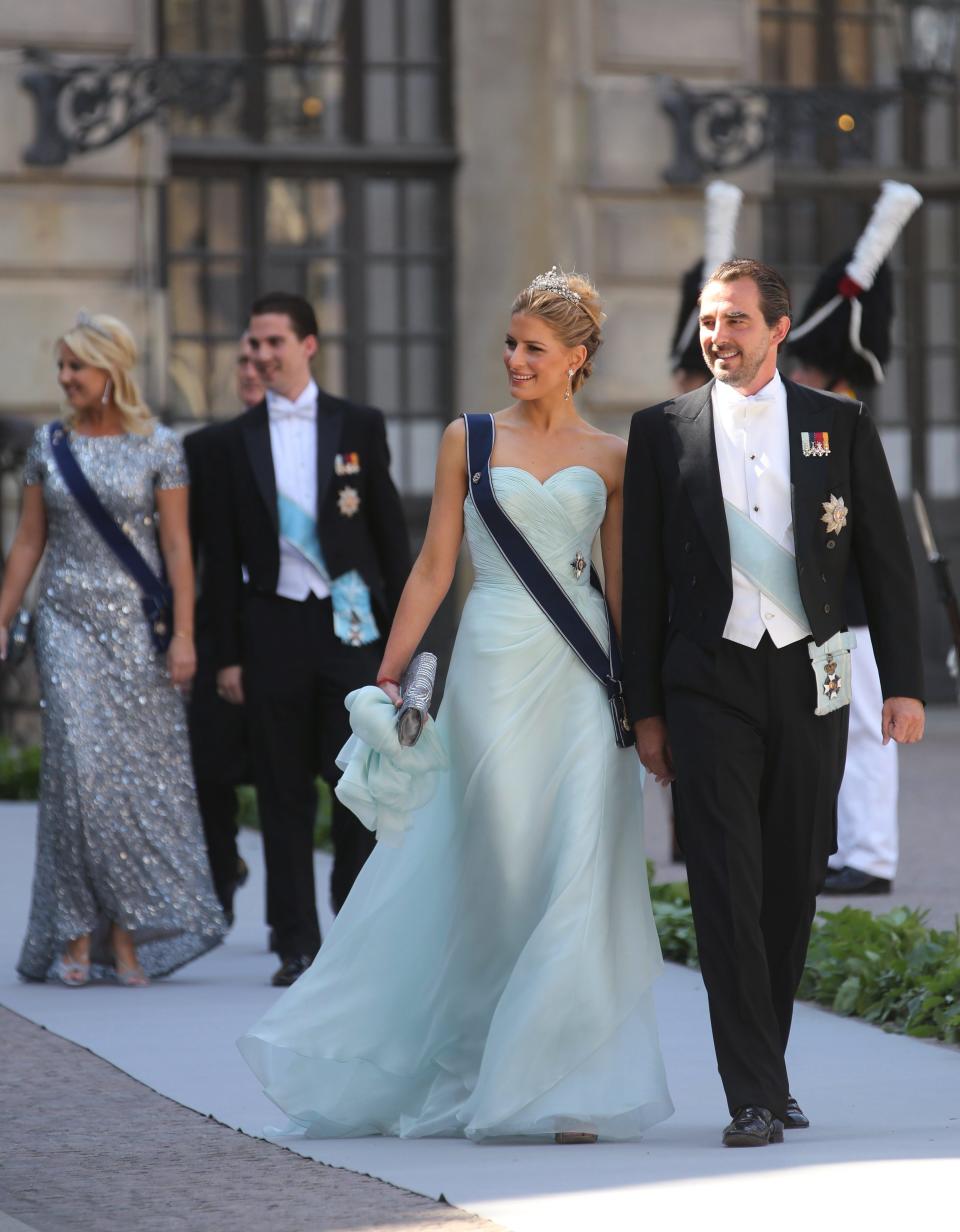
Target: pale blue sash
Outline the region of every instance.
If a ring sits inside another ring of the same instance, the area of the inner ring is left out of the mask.
[[[724,499],[732,564],[764,594],[786,611],[807,634],[812,636],[800,592],[795,557],[732,503]],[[850,632],[838,632],[822,644],[808,642],[808,650],[817,684],[816,716],[827,714],[850,703],[852,666],[850,652],[856,645],[856,636]]]
[[[361,646],[377,641],[380,635],[373,612],[369,589],[358,571],[352,570],[331,580],[322,552],[316,520],[292,499],[282,493],[278,493],[279,532],[313,566],[329,588],[332,602],[334,634],[346,645]]]
[[[784,548],[765,531],[751,520],[726,498],[724,502],[728,529],[732,564],[762,592],[783,608],[802,629],[809,634],[810,630],[799,588],[795,556]]]

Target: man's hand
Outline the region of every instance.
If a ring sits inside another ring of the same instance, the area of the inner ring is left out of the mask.
[[[885,700],[882,711],[881,730],[883,745],[888,744],[891,738],[899,744],[907,744],[919,742],[923,738],[925,723],[925,711],[922,703],[917,699],[901,697],[890,697]]]
[[[244,695],[241,666],[236,665],[221,669],[217,674],[217,691],[219,696],[232,704],[239,705],[244,704]]]
[[[646,770],[653,775],[658,784],[666,785],[673,781],[675,777],[665,721],[659,715],[639,720],[634,724],[638,756]]]

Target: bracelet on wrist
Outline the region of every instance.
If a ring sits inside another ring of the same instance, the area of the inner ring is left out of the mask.
[[[389,684],[399,689],[400,687],[400,682],[390,677],[383,676],[376,679],[376,684],[378,687],[385,684]]]
[[[183,638],[192,640],[193,636],[192,631],[180,631],[174,633],[173,636],[175,638]]]

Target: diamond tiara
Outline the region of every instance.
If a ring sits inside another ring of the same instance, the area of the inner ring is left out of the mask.
[[[569,287],[565,276],[555,264],[548,271],[537,276],[532,280],[527,289],[531,291],[546,291],[557,295],[573,303],[581,303],[581,295]]]
[[[81,308],[77,314],[74,328],[85,328],[112,342],[113,340],[111,333],[98,324],[90,313],[85,309]]]

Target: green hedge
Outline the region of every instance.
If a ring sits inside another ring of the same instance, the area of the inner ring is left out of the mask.
[[[331,825],[332,811],[332,795],[329,787],[324,779],[317,777],[317,814],[314,833],[314,846],[325,851],[332,851]],[[241,786],[236,789],[239,807],[238,825],[259,830],[259,822],[256,792],[252,786]]]
[[[17,747],[6,738],[0,736],[0,800],[37,800],[39,792],[40,747],[35,745],[24,747]]]
[[[863,909],[848,907],[836,912],[818,912],[797,997],[824,1005],[840,1014],[860,1017],[889,1031],[960,1044],[960,919],[951,930],[933,930],[926,925],[927,913],[900,907],[878,917]],[[697,967],[697,950],[687,884],[678,882],[651,886],[653,910],[665,959]]]

